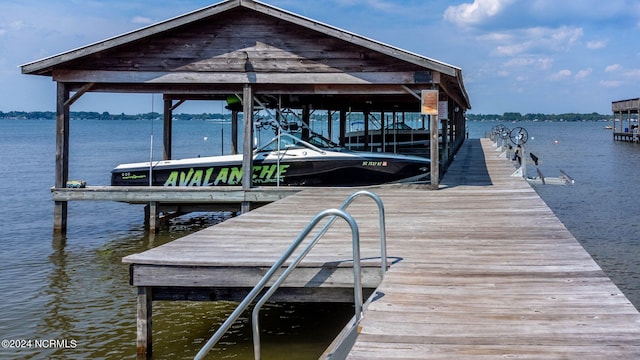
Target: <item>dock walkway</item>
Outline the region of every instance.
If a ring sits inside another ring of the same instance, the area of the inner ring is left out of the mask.
[[[640,315],[524,179],[511,177],[514,167],[492,149],[489,140],[466,140],[442,181],[441,190],[433,191],[421,186],[386,186],[368,189],[380,196],[385,206],[389,262],[393,264],[380,284],[379,271],[378,221],[375,204],[366,199],[356,201],[348,210],[356,219],[361,230],[364,285],[377,296],[365,311],[356,343],[347,355],[347,359],[405,359],[528,358],[625,359],[640,358]],[[139,287],[139,301],[149,304],[152,299],[233,298],[235,289],[247,291],[288,246],[310,219],[321,210],[338,206],[355,189],[306,190],[223,223],[142,253],[125,257],[123,261],[132,265],[132,284]],[[338,224],[301,265],[301,270],[286,282],[280,300],[346,301],[353,296],[349,230],[345,224]],[[143,346],[140,333],[142,312],[139,305],[138,346]]]

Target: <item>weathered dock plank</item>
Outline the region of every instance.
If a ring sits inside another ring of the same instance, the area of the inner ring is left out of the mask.
[[[495,152],[488,141],[468,140],[443,178],[441,190],[435,191],[419,185],[383,186],[369,189],[380,196],[385,205],[388,248],[387,253],[391,266],[381,283],[379,275],[378,221],[375,204],[368,199],[358,199],[349,209],[361,229],[365,287],[375,290],[376,296],[365,312],[356,341],[346,358],[351,359],[477,359],[503,357],[530,358],[640,358],[640,314],[593,260],[524,179],[511,177],[513,166]],[[132,282],[135,286],[163,289],[181,286],[216,289],[214,298],[230,295],[220,289],[240,288],[246,292],[289,245],[311,218],[321,210],[338,206],[354,189],[334,188],[330,189],[309,189],[160,247],[126,257],[123,261],[132,265]],[[280,300],[344,301],[353,294],[347,290],[352,282],[350,232],[343,222],[339,222],[302,263],[301,268],[285,285],[285,289],[301,291],[281,294]],[[337,291],[319,296],[321,290]]]
[[[469,153],[460,152],[442,182],[447,188],[403,199],[416,210],[411,222],[399,218],[412,216],[407,208],[400,216],[393,204],[403,196],[394,193],[394,200],[384,199],[388,212],[389,255],[402,255],[403,260],[392,266],[376,291],[377,297],[366,310],[357,339],[347,359],[479,359],[500,358],[539,359],[544,358],[581,359],[640,358],[640,314],[523,179],[508,176],[513,169],[506,160],[497,158],[489,144],[477,142],[464,147]],[[397,247],[402,231],[397,224],[410,225],[417,238],[402,242],[404,249]]]

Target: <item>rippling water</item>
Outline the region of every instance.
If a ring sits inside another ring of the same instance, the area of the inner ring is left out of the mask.
[[[3,339],[49,339],[70,341],[50,348],[0,349],[0,359],[76,359],[91,358],[118,359],[135,357],[135,289],[128,284],[128,267],[121,263],[122,257],[157,246],[230,217],[233,213],[199,214],[174,221],[170,229],[151,236],[143,230],[143,206],[107,202],[74,202],[69,204],[68,233],[63,239],[52,235],[53,207],[49,190],[53,183],[55,151],[55,121],[0,120],[0,231],[3,249],[0,253],[0,333]],[[529,132],[528,148],[541,158],[541,170],[554,177],[561,168],[577,180],[574,186],[535,186],[537,190],[562,221],[638,308],[640,304],[640,264],[637,213],[639,209],[633,183],[640,177],[640,145],[614,142],[602,123],[521,123]],[[84,179],[91,185],[107,185],[110,171],[117,163],[148,160],[151,133],[161,128],[161,122],[135,121],[87,121],[73,120],[71,124],[71,150],[70,179]],[[352,314],[351,305],[313,305],[269,305],[265,314],[264,359],[312,359],[318,356]],[[154,353],[156,359],[192,358],[210,335],[234,308],[235,304],[227,302],[155,302],[153,323]],[[174,157],[216,154],[221,152],[220,131],[226,125],[201,121],[174,122]],[[241,359],[252,358],[249,329],[240,322],[211,354],[211,359],[234,358]],[[471,138],[477,138],[497,123],[469,124]],[[161,140],[155,140],[153,157],[160,158]]]

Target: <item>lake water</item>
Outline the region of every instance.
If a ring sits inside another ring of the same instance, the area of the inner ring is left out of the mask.
[[[128,267],[121,263],[122,257],[157,246],[230,217],[232,213],[197,214],[175,220],[170,227],[152,236],[143,230],[143,206],[104,202],[73,202],[69,204],[68,231],[64,238],[52,235],[53,211],[50,190],[54,180],[55,122],[50,120],[0,120],[0,232],[3,249],[0,253],[0,332],[2,339],[32,339],[31,347],[18,350],[0,348],[0,359],[76,359],[91,358],[114,359],[135,357],[135,289],[129,285]],[[640,145],[613,141],[610,130],[604,130],[604,122],[553,123],[532,122],[504,125],[525,127],[530,135],[526,147],[541,159],[540,167],[546,176],[557,176],[560,168],[577,180],[574,186],[535,186],[537,191],[567,227],[636,306],[640,306],[640,242],[639,238],[637,180],[640,176]],[[161,121],[89,121],[73,120],[71,124],[70,179],[85,179],[90,186],[109,184],[109,171],[119,163],[161,158]],[[270,305],[265,314],[264,359],[316,359],[353,312],[350,305],[285,305]],[[225,302],[156,302],[154,306],[154,359],[191,359],[236,304]],[[174,125],[174,158],[218,154],[229,145],[220,143],[220,132],[229,133],[230,124],[202,121],[176,121]],[[253,358],[248,327],[238,326],[211,354],[211,359],[234,358]],[[473,121],[469,126],[470,138],[478,138],[498,123]],[[150,155],[151,134],[155,134],[154,149]]]

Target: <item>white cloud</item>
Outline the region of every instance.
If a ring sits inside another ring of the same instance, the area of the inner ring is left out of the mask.
[[[140,16],[136,16],[130,21],[134,24],[144,25],[148,25],[153,23],[155,22],[151,19],[147,17]]]
[[[606,47],[607,43],[606,41],[589,41],[591,42],[587,42],[587,48],[590,49],[600,49]]]
[[[583,36],[583,28],[568,27],[552,28],[534,27],[536,28],[518,29],[512,30],[509,32],[495,32],[481,36],[479,39],[486,41],[492,41],[499,44],[494,47],[493,54],[499,56],[515,56],[533,52],[542,53],[555,52],[560,51],[565,52]]]
[[[633,69],[624,73],[625,76],[628,77],[640,78],[640,69]]]
[[[543,33],[550,33],[550,39],[551,45],[556,46],[560,46],[571,45],[578,41],[582,37],[584,32],[582,28],[578,27],[572,27],[565,26],[555,29],[544,29]]]
[[[524,53],[531,47],[531,42],[524,42],[522,43],[516,43],[505,45],[498,45],[495,49],[494,54],[501,56],[513,56]]]
[[[505,7],[509,5],[514,0],[474,0],[473,3],[465,3],[455,6],[450,6],[445,10],[444,19],[453,23],[459,26],[472,26],[481,23],[503,11]]]
[[[588,68],[588,69],[581,70],[575,75],[575,79],[583,79],[589,76],[592,72],[593,71],[592,68]]]
[[[572,74],[572,72],[571,71],[567,69],[563,69],[547,77],[548,80],[555,81],[559,81],[567,78],[571,76]]]
[[[623,85],[623,83],[622,81],[614,80],[602,80],[601,82],[600,80],[600,85],[602,85],[604,87],[610,88],[619,87]]]
[[[517,57],[510,60],[503,64],[504,67],[509,68],[523,68],[539,70],[545,70],[550,68],[553,63],[553,59],[546,57],[535,57],[532,56],[528,57]]]
[[[4,35],[10,32],[17,31],[21,31],[25,26],[25,25],[24,21],[20,20],[15,20],[7,24],[4,24],[0,23],[0,36]]]
[[[615,72],[623,68],[622,67],[620,64],[613,64],[611,65],[610,65],[605,68],[605,72]]]

